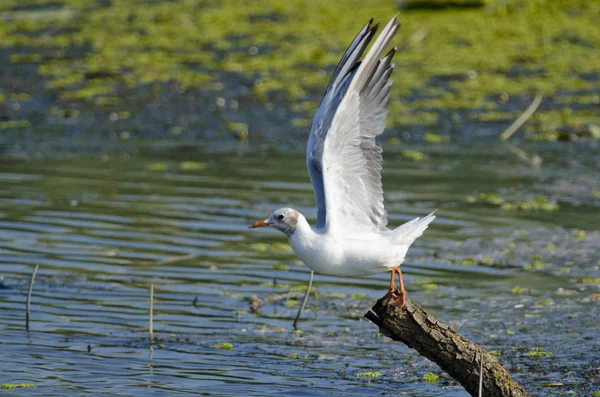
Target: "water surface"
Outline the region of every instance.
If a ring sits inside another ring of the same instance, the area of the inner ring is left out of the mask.
[[[0,166],[0,303],[0,370],[3,382],[36,384],[26,393],[39,396],[175,394],[277,396],[360,395],[466,396],[465,392],[447,377],[432,385],[421,380],[426,372],[440,373],[437,367],[403,345],[386,340],[362,315],[386,291],[387,274],[362,278],[316,277],[314,291],[298,332],[291,326],[309,273],[289,249],[284,236],[273,230],[247,230],[248,224],[283,206],[293,206],[314,222],[316,212],[302,153],[257,150],[215,153],[171,151],[133,155],[75,156],[53,159],[2,159]],[[598,269],[599,189],[597,148],[585,144],[569,146],[539,146],[524,149],[538,151],[545,160],[543,168],[531,169],[506,149],[456,145],[423,147],[427,161],[408,161],[399,148],[386,147],[384,182],[390,225],[394,226],[437,209],[438,219],[411,249],[403,268],[409,296],[471,339],[496,352],[512,374],[535,395],[561,395],[572,389],[578,396],[600,390],[598,343]],[[492,205],[466,203],[466,196],[483,192],[500,194],[507,201],[526,200],[539,194],[560,205],[557,211],[506,211]],[[34,265],[40,265],[32,298],[31,332],[24,331],[24,308],[29,279]],[[148,337],[149,284],[155,284],[154,325],[156,339],[151,352]],[[264,301],[259,313],[252,313],[248,301],[254,296]],[[552,354],[552,358],[526,355],[537,347]],[[367,371],[380,371],[378,379],[356,376]],[[563,382],[562,387],[543,387],[550,382]],[[216,348],[225,343],[233,345],[231,350]]]

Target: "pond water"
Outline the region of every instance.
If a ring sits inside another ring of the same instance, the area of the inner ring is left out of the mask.
[[[221,153],[168,151],[130,155],[79,156],[51,159],[3,158],[0,168],[0,382],[35,384],[26,394],[44,396],[87,395],[208,395],[283,396],[357,395],[466,396],[461,387],[443,375],[436,384],[423,381],[423,374],[441,374],[437,367],[403,345],[389,341],[363,315],[386,290],[388,274],[362,278],[315,277],[315,290],[296,332],[292,326],[309,270],[294,257],[283,235],[273,230],[247,230],[248,225],[282,206],[293,206],[315,223],[314,201],[301,149],[289,152],[241,148]],[[438,208],[438,218],[411,249],[403,268],[409,297],[489,350],[495,350],[510,373],[534,395],[589,395],[600,390],[599,297],[600,186],[598,148],[590,143],[522,148],[544,157],[542,168],[528,168],[506,146],[434,145],[415,148],[425,153],[425,161],[409,161],[399,147],[386,147],[383,180],[390,225],[394,226]],[[540,195],[560,207],[551,211],[515,211],[493,203],[467,203],[467,195],[498,193],[490,199],[516,204]],[[32,295],[30,332],[25,332],[25,299],[34,265],[40,265]],[[150,284],[155,283],[153,351],[148,336]],[[263,302],[259,312],[252,313],[249,302],[255,296]],[[380,372],[378,377],[360,376],[369,371]]]

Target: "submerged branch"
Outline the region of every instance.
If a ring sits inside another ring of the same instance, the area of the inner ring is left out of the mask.
[[[380,328],[381,333],[414,349],[420,354],[439,365],[443,370],[456,380],[473,396],[478,396],[481,372],[483,395],[487,397],[526,397],[530,395],[511,378],[507,371],[503,368],[495,357],[485,351],[477,344],[465,338],[452,328],[442,323],[414,302],[407,300],[405,305],[402,309],[385,303],[390,299],[389,294],[379,300],[365,316]]]
[[[534,99],[527,109],[513,122],[505,131],[500,134],[500,140],[505,141],[509,139],[531,116],[536,111],[540,104],[543,98],[539,93]]]
[[[34,269],[30,281],[29,289],[28,291],[26,303],[26,325],[25,327],[27,332],[29,332],[30,317],[30,313],[31,299],[34,283],[37,272],[39,268],[39,263]]]

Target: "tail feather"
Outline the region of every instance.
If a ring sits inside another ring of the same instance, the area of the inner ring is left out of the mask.
[[[426,216],[422,218],[416,218],[404,224],[393,230],[393,238],[396,243],[409,245],[413,243],[417,238],[421,236],[428,227],[429,224],[436,218],[434,210],[433,212]]]

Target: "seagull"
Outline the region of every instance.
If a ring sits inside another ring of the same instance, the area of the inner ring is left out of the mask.
[[[248,228],[272,227],[284,233],[296,255],[315,273],[325,275],[358,277],[391,271],[387,303],[404,308],[406,294],[400,268],[411,245],[426,229],[435,218],[434,212],[422,218],[416,218],[394,229],[388,229],[381,179],[382,148],[375,140],[384,131],[387,112],[385,108],[392,82],[390,76],[394,68],[392,61],[396,48],[383,55],[400,25],[396,15],[383,29],[363,59],[359,60],[378,29],[371,19],[360,31],[348,48],[337,66],[315,115],[307,146],[306,160],[317,205],[317,227],[311,227],[303,215],[292,208],[282,208],[275,211],[266,219],[254,223]],[[396,273],[399,280],[399,290],[394,284]]]

